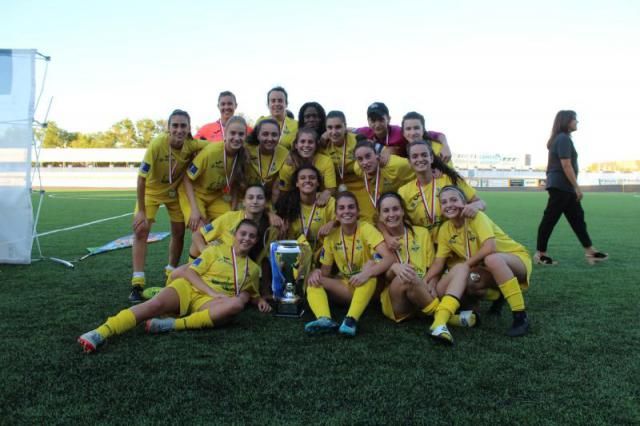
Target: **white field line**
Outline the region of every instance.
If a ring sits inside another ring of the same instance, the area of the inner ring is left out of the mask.
[[[84,200],[92,200],[115,201],[136,201],[136,197],[130,198],[114,198],[106,196],[102,197],[97,196],[91,197],[83,197],[65,196],[61,196],[58,194],[48,194],[48,198],[61,199]]]
[[[105,218],[73,226],[64,228],[57,229],[37,234],[36,237],[40,237],[53,234],[72,230],[85,227],[104,222],[121,218],[128,216],[132,216],[134,212],[130,212],[121,215]]]

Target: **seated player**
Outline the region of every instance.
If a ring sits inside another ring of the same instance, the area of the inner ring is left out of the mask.
[[[393,256],[387,248],[382,235],[373,225],[358,220],[358,205],[356,197],[350,191],[337,194],[336,203],[336,216],[339,226],[331,231],[324,240],[323,249],[320,259],[321,268],[312,271],[307,281],[307,301],[317,320],[305,324],[306,333],[312,335],[336,331],[345,336],[356,336],[357,323],[368,304],[376,289],[376,277],[386,271],[393,262]],[[332,320],[328,297],[337,303],[349,305],[348,313],[340,326]],[[331,274],[334,263],[338,270],[338,275]],[[375,257],[377,262],[371,261]]]
[[[77,341],[86,353],[94,352],[110,337],[121,334],[133,328],[141,322],[147,320],[145,330],[150,333],[155,333],[179,330],[208,328],[223,324],[242,311],[247,303],[251,302],[262,312],[269,312],[272,307],[258,294],[259,267],[248,257],[250,249],[255,245],[258,238],[258,226],[252,221],[247,219],[242,221],[235,231],[233,246],[223,245],[208,248],[184,272],[184,277],[175,280],[150,300],[119,312],[97,328],[80,336]],[[160,319],[155,317],[168,314],[178,316]]]
[[[472,218],[466,217],[463,212],[466,204],[464,192],[455,186],[445,186],[439,194],[442,212],[447,221],[442,224],[438,236],[438,246],[435,260],[429,272],[430,276],[436,276],[444,270],[447,259],[454,255],[465,260],[455,266],[464,268],[468,277],[468,294],[478,296],[484,296],[488,289],[498,289],[513,312],[513,323],[506,335],[513,337],[523,336],[528,332],[529,326],[522,290],[528,288],[532,269],[532,261],[526,249],[507,235],[483,212],[479,212]],[[454,313],[457,308],[457,304],[452,304],[450,313]],[[442,294],[444,290],[438,283],[438,295]],[[475,278],[470,273],[478,274]]]
[[[425,280],[427,272],[434,259],[435,249],[429,232],[426,228],[412,225],[404,210],[404,203],[398,194],[394,192],[387,192],[381,196],[378,205],[378,225],[382,231],[388,247],[396,247],[393,251],[396,258],[394,263],[385,274],[386,285],[380,296],[383,314],[390,319],[398,323],[419,314],[434,315],[440,303],[436,290],[436,276],[429,283]],[[452,315],[448,322],[453,325],[473,327],[476,322],[476,315],[471,311],[463,311],[458,315]],[[466,279],[464,272],[458,279]]]
[[[295,190],[288,192],[281,196],[276,205],[276,211],[278,215],[284,222],[287,239],[299,239],[302,235],[309,244],[314,252],[317,247],[319,240],[327,234],[333,227],[335,216],[335,200],[331,197],[322,207],[318,202],[319,194],[322,178],[320,171],[311,165],[304,165],[295,171],[291,179],[290,185],[295,185]]]

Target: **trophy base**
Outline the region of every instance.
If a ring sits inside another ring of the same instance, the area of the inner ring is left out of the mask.
[[[285,303],[281,301],[277,301],[275,305],[274,316],[278,317],[299,318],[303,316],[305,312],[303,304],[301,302],[291,303]]]

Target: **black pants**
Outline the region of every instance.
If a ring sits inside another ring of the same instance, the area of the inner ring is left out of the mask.
[[[554,228],[563,213],[584,248],[591,247],[592,243],[587,231],[587,226],[584,217],[584,212],[580,203],[577,199],[575,193],[566,192],[554,189],[548,189],[549,199],[538,229],[537,244],[537,251],[546,252],[549,239]]]

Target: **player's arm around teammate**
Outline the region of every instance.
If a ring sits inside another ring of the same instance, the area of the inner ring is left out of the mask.
[[[479,296],[485,295],[488,289],[497,289],[509,305],[513,314],[513,324],[506,334],[512,337],[522,336],[528,332],[529,326],[522,290],[528,287],[532,268],[531,258],[524,247],[510,238],[481,211],[472,220],[464,216],[465,197],[463,192],[455,186],[447,186],[442,189],[439,196],[444,216],[449,220],[441,227],[438,237],[438,249],[435,260],[442,266],[450,255],[455,255],[465,260],[456,266],[464,267],[467,271],[468,294]],[[438,286],[439,295],[443,290]]]
[[[417,314],[434,315],[440,303],[436,290],[436,285],[438,277],[434,275],[427,279],[427,273],[434,259],[434,248],[429,231],[425,228],[412,225],[410,219],[405,214],[403,202],[396,192],[387,192],[381,196],[378,207],[379,227],[385,230],[389,237],[397,239],[397,249],[393,250],[395,257],[395,262],[385,274],[386,285],[380,296],[381,305],[384,315],[395,322],[400,322]],[[475,314],[471,311],[463,311],[458,315],[454,315],[448,320],[448,324],[472,327],[476,322]]]
[[[208,328],[223,324],[242,311],[247,303],[251,300],[261,312],[268,312],[272,308],[257,294],[257,283],[259,275],[259,269],[248,257],[249,252],[258,239],[258,227],[252,220],[243,220],[236,229],[234,242],[231,247],[224,245],[209,248],[193,264],[185,274],[186,279],[175,280],[153,298],[143,303],[121,311],[97,328],[80,336],[78,342],[86,353],[93,352],[109,338],[123,333],[133,328],[147,319],[146,332],[155,333],[178,330]],[[180,317],[154,318],[166,314]]]

